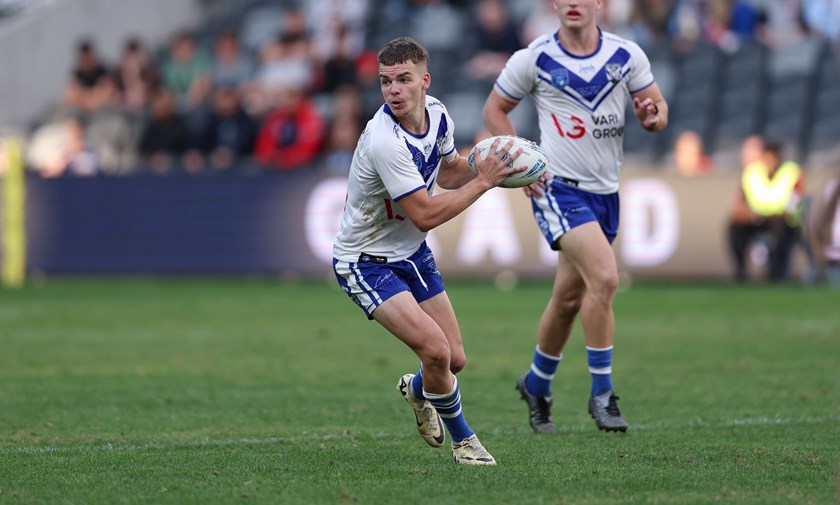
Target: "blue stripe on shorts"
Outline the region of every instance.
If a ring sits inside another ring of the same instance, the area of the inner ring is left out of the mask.
[[[554,251],[559,249],[558,239],[565,233],[574,228],[583,224],[594,221],[598,222],[608,241],[612,243],[617,235],[619,220],[619,199],[618,192],[604,195],[587,192],[555,180],[551,180],[544,194],[539,197],[532,197],[532,209],[539,229]]]
[[[416,252],[404,260],[391,263],[356,262],[350,263],[333,259],[333,267],[338,283],[347,294],[365,313],[369,319],[373,319],[373,311],[387,299],[403,291],[409,291],[419,303],[424,301],[444,291],[444,285],[433,255],[424,241]]]

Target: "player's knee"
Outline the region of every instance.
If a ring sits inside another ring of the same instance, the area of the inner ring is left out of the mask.
[[[426,345],[421,352],[421,356],[424,367],[431,368],[437,370],[444,370],[450,368],[450,349],[447,341],[445,340],[437,340]]]
[[[450,360],[450,371],[454,374],[456,374],[465,368],[466,362],[466,356],[462,354],[458,355],[453,355]]]
[[[594,276],[592,285],[587,288],[594,296],[610,301],[612,300],[617,290],[619,281],[617,271],[613,268],[606,268],[598,271]]]

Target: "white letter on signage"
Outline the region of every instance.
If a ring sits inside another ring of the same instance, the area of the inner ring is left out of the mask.
[[[636,267],[652,267],[666,262],[676,251],[679,239],[679,209],[675,195],[666,183],[653,179],[642,179],[626,182],[621,191],[622,209],[620,228],[622,240],[622,257],[627,266]]]
[[[485,260],[488,253],[497,264],[508,265],[515,263],[520,259],[521,250],[505,190],[495,189],[487,192],[466,211],[463,228],[457,254],[460,261],[466,264],[477,264]]]
[[[305,213],[305,232],[308,245],[315,256],[324,262],[332,263],[333,243],[338,232],[345,204],[347,189],[347,180],[342,178],[331,178],[323,181],[313,188],[307,201]]]

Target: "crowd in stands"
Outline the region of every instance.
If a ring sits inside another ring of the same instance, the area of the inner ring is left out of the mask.
[[[166,48],[151,47],[135,37],[127,39],[118,61],[104,61],[93,38],[79,42],[75,49],[75,61],[59,106],[34,126],[27,155],[28,166],[44,176],[147,173],[162,174],[209,174],[232,170],[320,170],[335,174],[346,173],[357,139],[366,121],[381,103],[375,51],[387,40],[398,35],[412,35],[432,50],[432,94],[443,97],[450,92],[467,92],[483,99],[508,57],[539,34],[558,28],[551,0],[316,0],[298,2],[288,1],[250,3],[247,11],[217,24],[223,28],[180,32],[174,35]],[[690,52],[696,44],[712,45],[725,52],[736,51],[740,45],[756,42],[777,52],[810,39],[840,43],[840,0],[605,0],[600,26],[638,42],[646,49],[665,46],[672,53]],[[710,161],[702,151],[702,138],[685,138],[686,149],[703,165],[696,169],[703,174],[711,169]],[[468,124],[460,139],[473,139],[478,127]]]

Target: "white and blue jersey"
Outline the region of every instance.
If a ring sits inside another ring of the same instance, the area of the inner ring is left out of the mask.
[[[596,194],[609,194],[618,191],[618,176],[623,160],[623,136],[626,108],[630,95],[655,83],[648,58],[637,44],[606,32],[601,32],[598,47],[592,54],[581,56],[572,55],[563,48],[556,33],[543,35],[511,57],[495,84],[495,91],[507,99],[517,102],[529,94],[533,97],[537,109],[541,135],[540,142],[549,159],[549,175],[573,181],[579,189]]]
[[[346,262],[358,262],[362,254],[386,258],[388,262],[402,261],[415,253],[426,238],[427,233],[419,230],[399,206],[399,200],[417,191],[427,191],[431,195],[443,160],[451,161],[457,155],[454,142],[454,126],[443,104],[431,96],[426,97],[427,131],[422,135],[416,135],[405,130],[393,116],[386,103],[368,123],[358,142],[350,168],[346,204],[338,235],[334,243],[333,255],[335,259]]]

